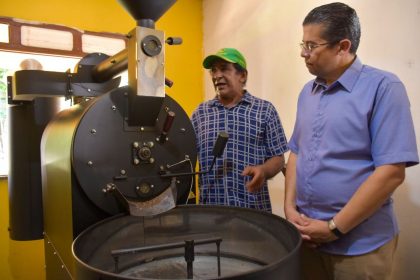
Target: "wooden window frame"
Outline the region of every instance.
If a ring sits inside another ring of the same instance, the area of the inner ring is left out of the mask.
[[[78,29],[54,24],[50,24],[7,17],[0,16],[0,23],[7,24],[9,27],[9,43],[0,42],[0,50],[6,51],[52,55],[68,56],[73,57],[83,57],[88,54],[82,51],[82,35],[92,35],[100,37],[108,38],[123,39],[125,43],[126,48],[128,40],[126,35],[117,33],[82,31]],[[55,49],[36,47],[22,45],[21,40],[21,27],[23,26],[36,27],[41,28],[70,32],[73,38],[73,47],[72,51]]]

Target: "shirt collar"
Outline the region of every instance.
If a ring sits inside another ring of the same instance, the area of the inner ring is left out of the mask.
[[[244,103],[245,104],[251,104],[254,97],[247,91],[245,91],[243,96],[242,97],[242,98],[238,104]],[[223,106],[223,104],[221,104],[217,96],[216,96],[211,100],[209,101],[209,105],[212,106]]]
[[[347,68],[345,72],[340,76],[338,80],[333,83],[328,87],[326,85],[324,80],[317,77],[314,81],[312,88],[313,92],[315,91],[317,87],[321,86],[325,89],[331,89],[337,86],[337,85],[341,85],[344,89],[350,93],[352,90],[358,79],[363,67],[362,63],[358,57],[356,57],[354,61],[349,68]]]

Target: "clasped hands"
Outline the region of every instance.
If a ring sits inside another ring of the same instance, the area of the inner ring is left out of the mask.
[[[312,248],[315,248],[319,246],[323,243],[327,243],[336,240],[337,238],[329,228],[327,221],[314,219],[308,217],[294,209],[285,210],[285,214],[288,221],[295,225],[297,229],[298,229],[305,244],[306,245]]]

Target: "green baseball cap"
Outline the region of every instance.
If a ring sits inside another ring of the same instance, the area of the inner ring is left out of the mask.
[[[231,63],[236,63],[238,64],[245,69],[246,69],[246,61],[243,55],[237,50],[233,48],[224,48],[219,50],[216,54],[210,55],[205,58],[203,62],[203,65],[205,69],[210,69],[215,61],[215,60],[220,59],[224,60]]]

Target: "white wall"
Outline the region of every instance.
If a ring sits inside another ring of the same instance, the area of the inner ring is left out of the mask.
[[[280,115],[288,140],[291,136],[295,119],[297,98],[301,88],[312,77],[307,71],[300,54],[299,44],[302,39],[302,29],[301,24],[305,16],[312,8],[333,1],[310,0],[203,0],[204,22],[204,55],[210,54],[223,47],[235,47],[245,55],[248,64],[249,76],[247,88],[253,94],[271,101],[276,107]],[[420,69],[419,49],[420,45],[420,0],[368,0],[344,1],[357,10],[362,28],[362,36],[358,54],[363,63],[396,73],[406,85],[411,103],[412,112],[417,134],[417,143],[420,148]],[[394,195],[396,209],[401,229],[396,267],[394,273],[394,279],[417,279],[420,274],[419,256],[420,246],[418,239],[420,235],[420,187],[420,165],[407,169],[405,182]],[[270,182],[270,190],[275,214],[283,216],[283,176],[279,175]],[[209,75],[205,75],[205,89],[207,98],[214,96]]]

